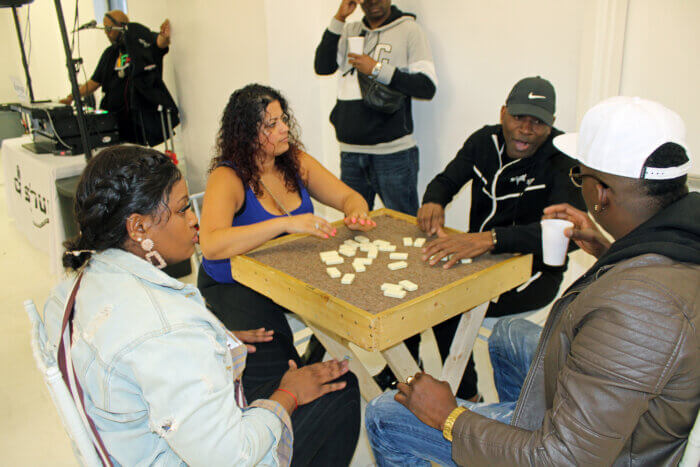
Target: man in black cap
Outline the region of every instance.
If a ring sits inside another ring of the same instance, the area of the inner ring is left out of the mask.
[[[550,82],[538,76],[521,79],[513,88],[500,112],[501,125],[486,125],[471,135],[446,169],[430,182],[423,197],[423,203],[418,213],[418,225],[424,232],[439,237],[428,243],[423,250],[424,259],[430,264],[449,268],[461,259],[472,258],[485,253],[533,253],[534,257],[532,276],[526,283],[503,294],[489,305],[487,316],[496,317],[538,309],[548,304],[557,294],[566,266],[552,267],[542,264],[540,221],[544,207],[565,202],[585,210],[580,193],[569,181],[568,172],[575,162],[553,147],[552,139],[563,132],[553,127],[555,108],[555,90]],[[469,233],[448,234],[443,231],[445,207],[470,179],[472,183]],[[459,316],[434,327],[436,337],[443,360],[449,353],[450,345],[459,321]],[[457,395],[468,400],[478,399],[474,366],[470,359]],[[450,258],[445,262],[440,261],[444,256]]]

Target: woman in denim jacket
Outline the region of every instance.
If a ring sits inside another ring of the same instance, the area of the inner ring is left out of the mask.
[[[107,148],[89,162],[77,189],[75,209],[81,235],[70,243],[63,264],[83,274],[75,302],[70,359],[83,392],[85,407],[114,465],[288,465],[292,459],[292,444],[295,449],[294,463],[320,462],[341,465],[350,461],[340,457],[336,429],[341,424],[352,425],[359,395],[345,388],[349,376],[346,362],[330,361],[297,369],[293,361],[271,397],[246,404],[240,382],[247,352],[255,352],[254,343],[273,340],[272,331],[259,330],[231,333],[206,308],[198,289],[173,279],[158,268],[189,258],[197,241],[196,218],[192,212],[185,181],[170,159],[156,151],[135,146]],[[65,304],[76,279],[71,278],[58,285],[45,305],[45,321],[51,342],[59,343]]]

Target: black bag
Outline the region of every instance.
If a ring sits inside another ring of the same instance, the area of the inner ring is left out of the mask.
[[[164,138],[158,107],[161,106],[165,109],[170,109],[172,125],[174,129],[180,122],[178,110],[173,98],[162,79],[164,51],[158,48],[156,43],[155,34],[146,27],[138,23],[131,22],[126,25],[122,39],[131,61],[129,82],[128,87],[130,112],[129,117],[132,127],[132,142],[153,147],[163,142]]]
[[[364,104],[374,110],[388,114],[392,114],[398,111],[401,107],[406,96],[401,92],[394,90],[373,78],[354,69],[352,71],[357,72],[358,80]],[[371,56],[376,48],[376,44],[368,54]],[[366,37],[366,32],[364,29],[359,36]],[[379,40],[379,36],[377,36],[377,44]]]
[[[357,76],[364,104],[374,110],[388,114],[392,114],[396,112],[402,107],[403,103],[407,96],[358,71]]]

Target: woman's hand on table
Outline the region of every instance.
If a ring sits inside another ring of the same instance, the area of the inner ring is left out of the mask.
[[[300,406],[311,402],[328,393],[340,390],[346,387],[346,382],[332,382],[349,371],[348,360],[338,361],[336,359],[318,363],[298,368],[293,360],[289,360],[289,369],[283,376],[280,382],[279,389],[282,391],[274,391],[273,396],[291,397],[290,393],[294,396],[296,404]]]
[[[358,209],[360,210],[354,210],[345,215],[344,221],[345,225],[351,230],[366,231],[372,230],[376,226],[376,222],[370,218],[369,213],[365,210]]]
[[[300,233],[304,233],[327,239],[336,235],[337,229],[324,219],[309,213],[281,218],[286,220],[286,231],[291,234]]]
[[[567,203],[563,203],[545,207],[543,219],[561,219],[569,221],[574,224],[574,229],[565,229],[564,234],[576,243],[581,249],[599,259],[610,247],[611,243],[598,228],[586,212],[577,209]]]
[[[398,383],[397,387],[398,391],[395,396],[395,400],[409,409],[422,422],[436,429],[442,431],[444,423],[448,416],[458,405],[448,383],[444,381],[440,381],[425,373],[419,372],[405,383]]]
[[[267,330],[263,328],[253,330],[237,331],[232,332],[238,340],[246,344],[248,353],[253,353],[256,351],[256,347],[250,344],[266,342],[270,342],[273,338],[274,330]]]

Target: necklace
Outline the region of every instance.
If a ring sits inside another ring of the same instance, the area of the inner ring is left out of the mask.
[[[260,177],[260,182],[262,185],[264,189],[271,197],[276,204],[285,215],[291,217],[290,213],[284,206],[275,196],[269,189],[261,178]]]

